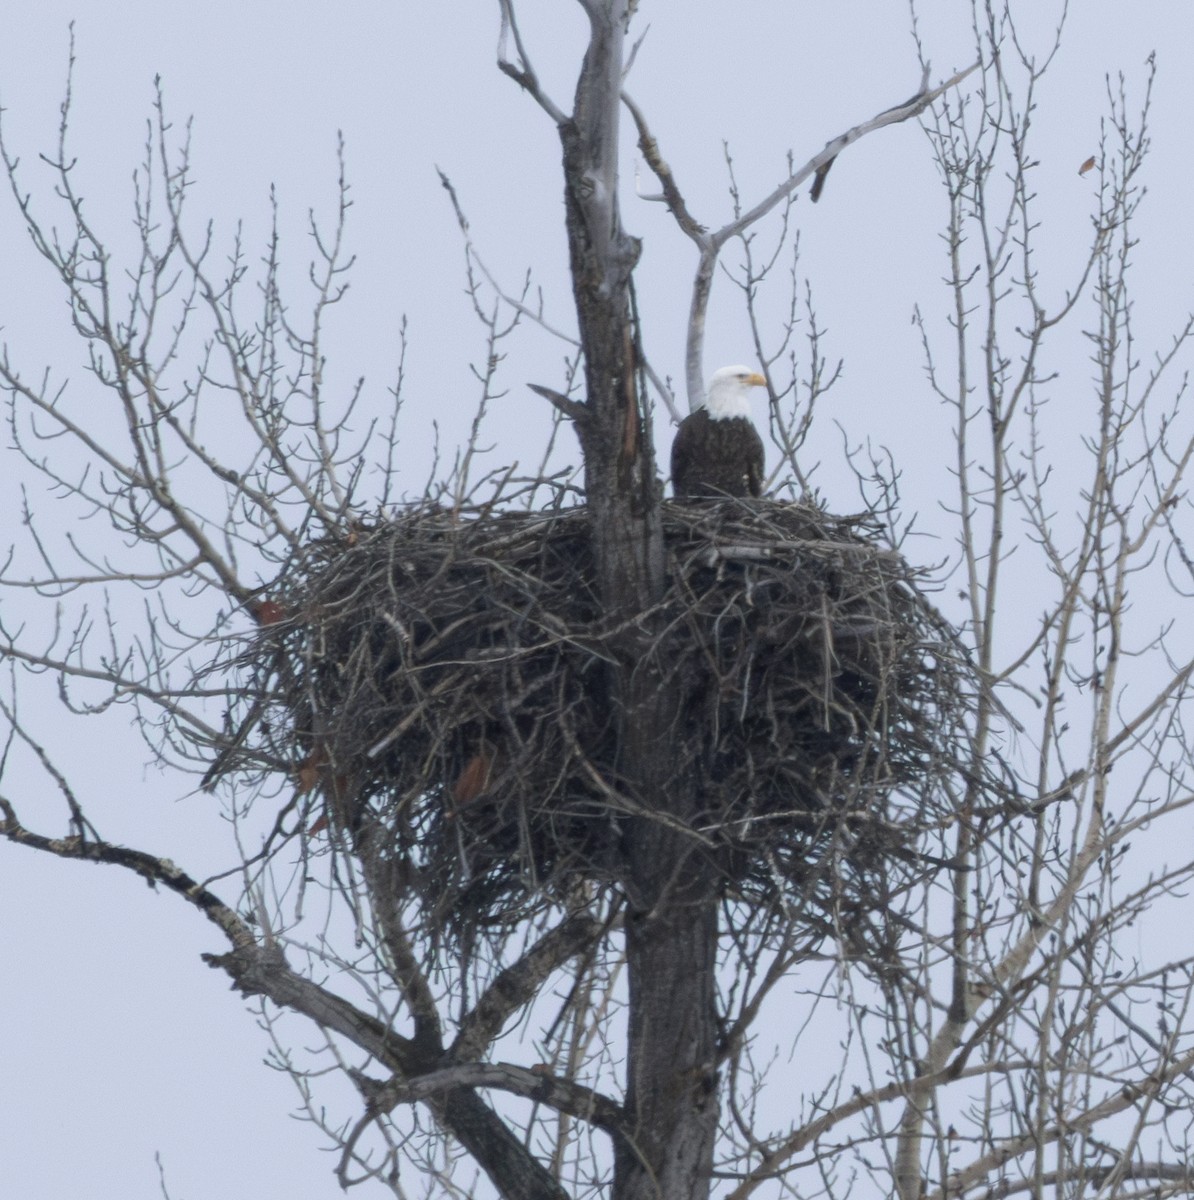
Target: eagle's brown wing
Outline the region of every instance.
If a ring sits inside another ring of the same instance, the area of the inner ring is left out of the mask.
[[[679,498],[692,497],[759,496],[762,488],[765,454],[761,438],[751,422],[744,418],[713,420],[703,408],[682,421],[672,446],[671,469],[674,494]]]

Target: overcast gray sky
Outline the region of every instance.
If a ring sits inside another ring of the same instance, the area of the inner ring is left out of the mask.
[[[336,131],[344,131],[354,202],[349,241],[358,258],[350,295],[331,323],[332,380],[367,379],[370,405],[385,411],[403,313],[410,320],[403,463],[410,488],[420,488],[434,432],[451,446],[470,421],[477,389],[468,369],[485,348],[463,292],[462,247],[435,165],[452,177],[488,265],[513,288],[531,269],[558,324],[571,328],[557,139],[545,116],[495,69],[496,2],[411,3],[211,0],[203,5],[144,0],[82,6],[47,0],[8,20],[0,50],[0,96],[8,141],[26,162],[25,186],[50,199],[35,155],[52,147],[66,66],[68,22],[77,22],[73,144],[93,222],[119,246],[131,236],[132,172],[139,158],[158,74],[175,121],[194,115],[194,216],[211,217],[224,240],[242,219],[250,246],[265,242],[270,184],[277,186],[285,249],[299,274],[306,260],[305,211],[334,204]],[[0,1192],[22,1200],[159,1196],[154,1151],[161,1151],[173,1200],[331,1196],[333,1161],[314,1130],[290,1119],[292,1085],[260,1064],[268,1042],[222,975],[201,966],[199,953],[223,948],[192,910],[122,874],[49,861],[0,844]],[[729,143],[745,198],[756,198],[784,177],[788,150],[801,162],[837,133],[910,95],[920,79],[905,5],[847,0],[833,5],[795,0],[642,0],[638,29],[651,25],[630,82],[699,221],[717,225],[730,213],[721,143]],[[841,435],[891,444],[908,470],[910,501],[931,515],[949,428],[923,385],[913,303],[939,318],[946,308],[939,229],[946,209],[923,134],[911,125],[882,131],[842,156],[817,207],[801,199],[795,214],[831,355],[845,358],[845,375],[822,417],[820,485],[831,506],[849,512],[859,501],[839,461]],[[1155,1],[1075,0],[1061,57],[1040,100],[1040,213],[1056,289],[1068,283],[1087,246],[1092,181],[1077,170],[1097,146],[1107,73],[1123,70],[1138,93],[1151,50],[1160,64],[1140,272],[1141,319],[1161,337],[1190,306],[1189,69],[1194,7]],[[173,858],[196,876],[230,863],[233,850],[208,798],[190,796],[191,781],[157,774],[117,713],[70,732],[71,766],[109,836]],[[14,206],[0,199],[0,336],[30,371],[49,363],[84,387],[61,296],[24,244]],[[659,372],[681,379],[692,252],[663,209],[633,197],[631,138],[626,136],[624,223],[645,240],[639,285],[648,353]],[[488,423],[494,463],[535,454],[547,415],[523,382],[558,383],[562,346],[530,328],[514,342],[503,374],[510,391]],[[548,90],[567,102],[585,27],[579,6],[552,0],[521,3],[522,26]],[[970,61],[969,6],[962,0],[927,0],[918,7],[936,81]],[[744,323],[721,279],[709,325],[706,368],[751,359]],[[1026,30],[1044,46],[1060,6],[1030,0]],[[1087,384],[1079,369],[1072,378],[1075,405]]]

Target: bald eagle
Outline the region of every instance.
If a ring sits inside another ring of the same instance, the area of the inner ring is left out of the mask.
[[[760,496],[764,471],[764,449],[762,441],[750,418],[749,389],[767,384],[764,377],[744,366],[729,366],[718,369],[711,377],[704,404],[681,422],[672,446],[671,471],[674,493],[677,498],[732,496]]]

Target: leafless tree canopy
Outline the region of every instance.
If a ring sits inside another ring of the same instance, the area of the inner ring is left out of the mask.
[[[28,478],[23,526],[4,567],[1,834],[29,850],[136,871],[211,921],[223,942],[205,958],[257,1006],[306,1115],[338,1150],[339,1183],[407,1194],[665,1200],[719,1196],[1162,1196],[1191,1194],[1192,955],[1172,938],[1194,870],[1186,829],[1192,754],[1187,728],[1194,651],[1173,616],[1194,585],[1182,530],[1194,425],[1181,409],[1194,317],[1137,341],[1131,294],[1153,77],[1110,80],[1086,257],[1072,280],[1045,279],[1038,258],[1032,115],[1056,46],[1028,49],[996,0],[973,4],[976,65],[936,82],[926,61],[917,95],[834,137],[756,203],[733,192],[733,220],[704,225],[633,96],[635,3],[581,0],[591,35],[571,99],[548,94],[524,43],[514,0],[497,0],[498,64],[559,133],[576,328],[492,275],[447,177],[483,343],[478,414],[498,392],[503,343],[533,320],[567,342],[562,378],[536,385],[547,432],[540,470],[479,473],[476,432],[412,501],[399,494],[396,428],[363,383],[346,396],[326,389],[324,319],[346,284],[347,184],[330,222],[311,221],[315,256],[304,303],[284,293],[276,236],[260,255],[191,217],[188,137],[157,104],[137,181],[138,256],[119,261],[78,194],[68,98],[49,168],[54,194],[0,137],[15,213],[65,293],[90,374],[80,387],[7,345],[0,356],[13,453]],[[915,117],[944,188],[947,308],[928,296],[917,314],[929,395],[954,432],[949,530],[933,568],[909,560],[896,463],[846,456],[872,506],[854,517],[824,511],[798,462],[820,395],[835,382],[810,296],[795,284],[782,329],[767,329],[756,296],[775,276],[749,236],[770,219],[787,245],[805,182],[821,194],[830,165],[858,139]],[[674,412],[633,297],[640,244],[622,221],[617,128],[626,115],[663,202],[696,250],[686,364],[688,402],[702,400],[704,322],[717,265],[730,253],[770,390],[772,439],[784,465],[761,500],[663,500],[651,421],[655,400]],[[96,827],[87,788],[45,745],[35,703],[49,677],[74,721],[118,707],[131,714],[155,757],[233,822],[240,857],[225,877],[193,879],[182,847],[117,846]],[[38,511],[46,489],[91,522],[64,537]],[[319,1095],[329,1070],[352,1081],[356,1105],[335,1113]],[[1085,347],[1093,377],[1050,366],[1066,344]],[[553,470],[562,427],[576,432],[578,469]],[[388,407],[401,409],[401,361]]]

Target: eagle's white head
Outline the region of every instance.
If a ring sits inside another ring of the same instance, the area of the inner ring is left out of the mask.
[[[712,420],[723,420],[731,418],[749,418],[751,413],[749,392],[752,387],[767,385],[765,377],[745,366],[733,365],[717,369],[710,378],[704,406]]]

